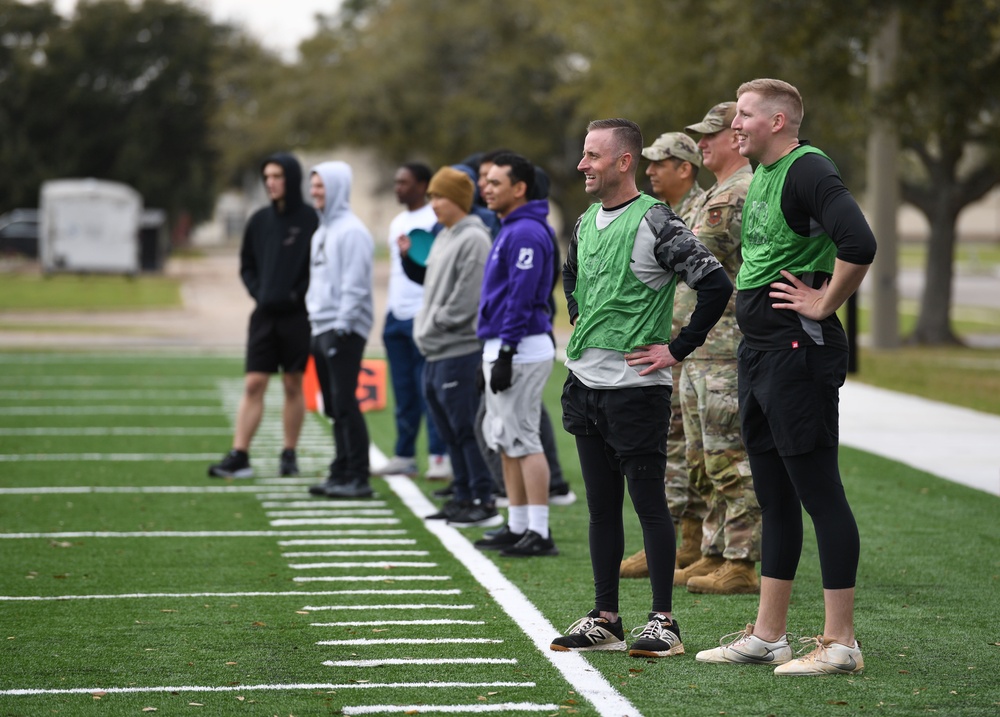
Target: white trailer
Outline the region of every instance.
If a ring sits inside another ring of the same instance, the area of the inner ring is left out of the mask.
[[[131,187],[120,183],[94,179],[62,179],[43,182],[40,194],[40,223],[39,246],[42,269],[46,272],[91,272],[137,274],[140,268],[139,228],[143,207],[142,196]]]

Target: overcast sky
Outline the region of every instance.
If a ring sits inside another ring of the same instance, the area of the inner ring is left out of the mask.
[[[279,52],[288,60],[295,60],[295,49],[300,41],[314,34],[316,27],[314,17],[316,13],[330,14],[340,5],[339,0],[184,0],[190,4],[208,12],[214,20],[243,26],[267,47]],[[55,0],[54,4],[58,12],[65,16],[71,15],[77,0]]]

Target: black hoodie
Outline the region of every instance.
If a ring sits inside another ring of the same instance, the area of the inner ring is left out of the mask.
[[[318,225],[318,218],[314,208],[304,203],[301,190],[302,182],[301,166],[294,156],[286,153],[277,153],[266,158],[261,166],[261,175],[266,164],[275,163],[283,167],[285,179],[285,196],[281,212],[276,201],[254,213],[246,226],[241,251],[241,277],[248,291],[262,310],[273,312],[305,311],[304,298],[308,287],[309,271],[310,240]]]

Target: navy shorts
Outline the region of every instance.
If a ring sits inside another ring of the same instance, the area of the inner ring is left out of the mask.
[[[269,312],[258,308],[252,314],[249,321],[248,338],[245,363],[245,371],[273,374],[281,370],[286,373],[299,373],[304,372],[310,352],[311,329],[306,312]]]
[[[801,455],[817,448],[836,446],[839,441],[839,389],[845,381],[848,361],[848,351],[824,346],[806,346],[795,349],[761,351],[747,348],[744,341],[738,351],[739,402],[742,438],[749,454],[758,454],[776,450],[782,456]]]

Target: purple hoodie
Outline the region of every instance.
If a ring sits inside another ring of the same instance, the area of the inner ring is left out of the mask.
[[[479,310],[477,336],[483,340],[499,337],[502,341],[515,347],[526,336],[549,333],[552,329],[550,299],[552,287],[554,252],[553,231],[547,222],[548,200],[533,200],[511,212],[502,222],[485,267]]]

